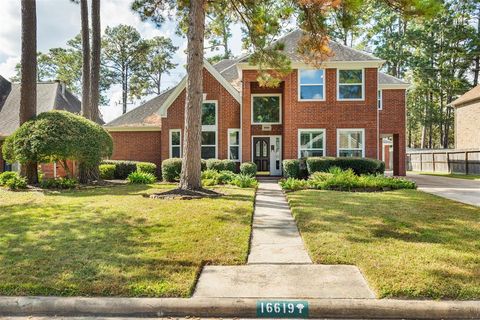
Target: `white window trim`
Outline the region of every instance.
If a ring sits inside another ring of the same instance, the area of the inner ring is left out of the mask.
[[[215,147],[215,157],[217,160],[218,156],[218,117],[219,119],[218,110],[218,101],[216,100],[203,100],[202,103],[202,107],[204,103],[213,103],[215,106],[215,125],[202,125],[201,131],[204,132],[215,132],[215,145],[205,145],[201,144],[201,148],[204,147]]]
[[[336,79],[337,85],[337,94],[336,92],[337,97],[337,101],[364,101],[365,99],[365,69],[363,68],[338,68],[337,71],[337,75]],[[348,99],[343,98],[342,100],[340,97],[340,85],[359,85],[361,84],[362,86],[362,98],[358,99],[355,98],[353,99],[348,98]],[[341,70],[361,70],[362,72],[362,83],[360,83],[340,84],[340,77],[339,75]]]
[[[363,128],[340,128],[342,129],[337,129],[337,157],[340,157],[340,151],[343,150],[361,150],[362,152],[362,158],[366,157],[365,156],[365,140],[366,142],[365,135],[365,129]],[[343,132],[347,132],[349,131],[358,131],[362,132],[362,148],[340,148],[340,133]]]
[[[322,132],[323,134],[323,145],[321,150],[324,150],[323,151],[323,156],[326,156],[326,130],[324,129],[311,128],[311,129],[306,128],[304,129],[298,129],[298,137],[297,154],[298,158],[301,158],[301,148],[301,133],[309,132]],[[316,148],[318,149],[309,149],[312,150],[319,150],[321,149]]]
[[[382,89],[378,89],[377,96],[377,106],[378,110],[383,110],[383,91]]]
[[[278,93],[273,93],[269,94],[265,93],[266,94],[261,93],[263,94],[251,94],[251,124],[254,125],[273,125],[282,124],[282,94]],[[253,103],[254,97],[271,97],[274,96],[278,96],[279,98],[279,122],[275,122],[261,123],[254,122],[254,116],[253,107],[254,107]]]
[[[231,160],[237,162],[241,162],[241,130],[238,128],[229,128],[227,131],[227,136],[228,146],[227,144],[228,149],[227,156],[230,161],[230,147],[236,147],[238,146],[239,152],[239,159],[237,160]],[[230,134],[233,132],[238,132],[239,134],[239,140],[238,145],[233,145],[230,144]]]
[[[180,159],[182,156],[183,151],[182,148],[182,134],[181,129],[170,129],[169,132],[169,158],[172,158],[172,133],[176,132],[180,133]],[[175,146],[177,146],[176,144]]]
[[[302,69],[298,69],[297,72],[297,83],[298,101],[304,102],[315,101],[326,101],[326,74],[326,70],[322,68],[323,69],[310,69],[304,68]],[[323,83],[321,84],[320,83],[316,84],[301,84],[301,71],[303,71],[304,70],[322,70],[323,72]],[[318,86],[322,84],[323,90],[322,99],[302,99],[301,96],[301,87],[304,86]]]

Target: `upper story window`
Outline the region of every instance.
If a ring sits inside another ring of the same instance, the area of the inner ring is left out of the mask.
[[[338,72],[338,84],[337,88],[338,100],[364,100],[364,73],[362,69],[354,70],[339,69]]]
[[[382,90],[378,90],[377,99],[377,106],[378,110],[382,110],[383,108],[383,100],[382,102],[383,97],[382,97],[383,95]]]
[[[201,158],[204,159],[217,158],[217,105],[216,101],[204,101],[202,105],[202,125],[201,148]]]
[[[340,157],[364,157],[364,147],[365,133],[364,129],[337,129],[337,155]]]
[[[321,101],[325,99],[325,89],[324,70],[322,69],[316,70],[306,69],[304,70],[299,70],[299,86],[298,90],[299,94],[299,101]]]
[[[281,94],[252,94],[252,124],[281,124]]]

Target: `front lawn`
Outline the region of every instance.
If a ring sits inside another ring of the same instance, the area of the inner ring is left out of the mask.
[[[225,194],[222,198],[195,200],[163,200],[144,198],[140,194],[157,192],[173,188],[174,185],[131,185],[52,193],[0,191],[0,295],[125,296],[186,297],[191,294],[202,264],[243,264],[247,259],[253,204],[254,190],[231,187],[221,187],[214,189]]]
[[[288,194],[288,199],[299,228],[312,258],[316,263],[327,264],[353,264],[358,266],[379,297],[437,298],[454,299],[480,299],[480,209],[414,190],[401,190],[379,193],[351,193],[331,191],[305,190]]]

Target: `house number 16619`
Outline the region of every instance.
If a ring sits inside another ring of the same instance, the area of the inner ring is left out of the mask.
[[[309,313],[307,301],[270,301],[257,301],[257,316],[267,318],[308,318],[308,313]]]

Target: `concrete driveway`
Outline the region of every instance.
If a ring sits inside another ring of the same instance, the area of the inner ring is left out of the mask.
[[[408,173],[408,177],[416,182],[419,190],[453,200],[476,206],[480,206],[480,181],[453,178],[437,176],[423,175],[412,173]]]

